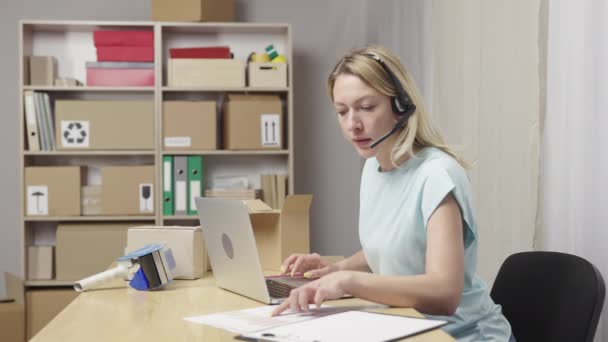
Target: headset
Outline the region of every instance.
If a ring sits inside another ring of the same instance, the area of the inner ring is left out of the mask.
[[[381,58],[375,54],[367,53],[364,55],[378,62],[389,77],[398,95],[391,98],[391,106],[394,113],[400,117],[395,126],[381,137],[369,145],[370,148],[374,148],[393,134],[404,127],[408,119],[414,112],[416,108],[411,98],[405,90],[396,76]]]

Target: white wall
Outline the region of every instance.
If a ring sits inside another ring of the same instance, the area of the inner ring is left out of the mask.
[[[477,0],[463,1],[433,1],[432,10],[432,35],[433,76],[432,107],[450,143],[463,146],[465,157],[475,164],[470,173],[476,199],[477,217],[480,230],[479,273],[487,280],[492,282],[503,260],[512,252],[532,249],[537,214],[540,138],[540,114],[545,95],[541,92],[541,76],[546,62],[539,53],[546,40],[542,35],[543,10],[539,0],[494,1]]]

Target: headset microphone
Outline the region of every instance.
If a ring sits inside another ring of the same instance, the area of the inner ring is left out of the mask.
[[[381,137],[373,142],[369,145],[370,148],[374,148],[393,134],[395,133],[404,127],[407,119],[408,119],[409,115],[403,115],[393,127],[393,128],[386,133]]]
[[[407,121],[416,108],[416,107],[411,99],[396,76],[379,56],[372,54],[363,54],[366,56],[378,62],[388,75],[398,95],[391,98],[391,106],[394,113],[400,117],[395,126],[381,137],[369,145],[370,148],[374,148],[393,134],[405,127]]]

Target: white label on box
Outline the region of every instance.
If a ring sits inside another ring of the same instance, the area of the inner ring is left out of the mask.
[[[38,185],[34,186],[27,186],[27,215],[48,215],[48,186],[42,185]]]
[[[153,189],[153,184],[145,183],[143,184],[139,184],[140,212],[149,213],[154,212]]]
[[[187,190],[185,181],[177,181],[176,183],[175,196],[175,212],[182,211],[182,212],[186,211],[187,206],[186,203],[187,199],[187,195],[186,190]]]
[[[191,147],[191,137],[187,136],[185,137],[165,137],[164,140],[165,147]]]
[[[89,148],[89,142],[90,130],[89,121],[84,121],[62,120],[61,123],[61,143],[62,147],[67,148]]]
[[[281,137],[280,136],[280,118],[279,114],[261,114],[261,128],[262,146],[267,147],[273,147],[280,146]]]
[[[171,190],[171,179],[172,167],[172,163],[166,160],[163,164],[164,169],[163,172],[163,178],[164,176],[163,185],[163,191],[166,192],[170,192]]]
[[[190,181],[190,208],[189,210],[193,211],[197,210],[195,202],[195,198],[201,196],[201,182],[197,180],[192,180],[194,181]]]

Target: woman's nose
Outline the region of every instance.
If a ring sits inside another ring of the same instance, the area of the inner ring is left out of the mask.
[[[361,130],[362,126],[360,118],[356,115],[351,112],[349,115],[348,122],[348,127],[349,131],[357,131]]]

